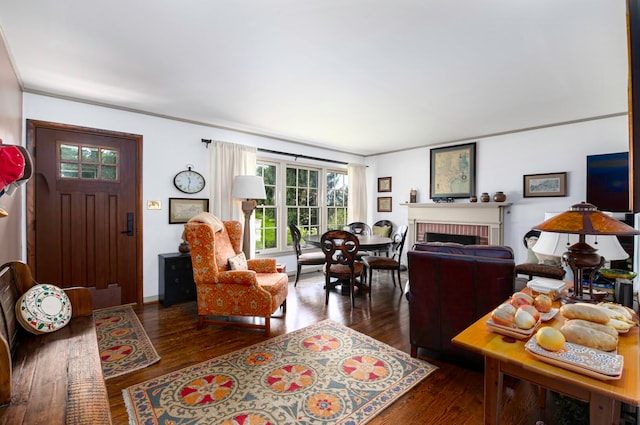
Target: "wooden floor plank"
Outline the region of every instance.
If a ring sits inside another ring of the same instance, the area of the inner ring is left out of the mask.
[[[128,424],[128,419],[121,392],[125,387],[267,340],[261,331],[208,327],[196,330],[197,316],[195,301],[164,307],[158,303],[147,304],[135,310],[161,358],[159,362],[144,369],[107,380],[113,424]],[[408,304],[402,293],[402,289],[394,286],[388,273],[374,272],[372,297],[356,296],[355,308],[351,309],[349,297],[331,291],[328,307],[324,303],[324,276],[320,273],[315,272],[302,275],[295,289],[291,278],[285,319],[278,317],[271,320],[272,336],[280,335],[329,318],[410,354]],[[483,419],[483,372],[470,370],[425,357],[420,357],[440,368],[372,420],[369,424],[481,424]],[[535,420],[544,420],[543,413],[538,411],[538,394],[536,388],[524,382],[515,382],[503,393],[502,423],[515,425],[522,424],[535,424]],[[402,272],[402,280],[406,282],[406,272]]]

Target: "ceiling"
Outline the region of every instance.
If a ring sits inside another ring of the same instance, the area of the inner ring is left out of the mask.
[[[104,1],[68,0],[1,0],[0,5],[0,26],[24,90],[81,100],[265,135],[366,156],[420,146],[426,146],[530,128],[627,112],[626,0],[228,0],[120,0]]]

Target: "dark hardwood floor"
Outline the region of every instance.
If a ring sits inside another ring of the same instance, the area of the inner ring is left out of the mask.
[[[271,319],[272,336],[279,335],[325,319],[331,319],[388,344],[406,353],[410,353],[409,334],[408,304],[399,287],[394,288],[389,274],[385,272],[374,272],[372,297],[357,295],[355,308],[351,309],[349,297],[333,291],[330,295],[328,307],[324,305],[324,277],[319,271],[302,275],[297,287],[293,288],[293,278],[290,282],[286,316]],[[127,424],[128,418],[121,393],[124,388],[143,381],[266,340],[265,336],[259,331],[226,328],[206,327],[200,331],[196,329],[197,316],[195,301],[164,308],[160,303],[147,304],[135,310],[161,358],[160,362],[139,371],[107,380],[113,424]],[[372,420],[370,424],[481,424],[483,420],[483,374],[425,357],[420,358],[440,368]],[[503,399],[502,424],[535,424],[536,420],[545,420],[538,407],[537,388],[525,382],[516,382],[505,393]],[[406,271],[402,279],[406,282]]]

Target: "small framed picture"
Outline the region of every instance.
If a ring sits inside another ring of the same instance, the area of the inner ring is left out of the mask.
[[[567,196],[566,186],[567,174],[566,172],[561,172],[557,173],[550,173],[526,175],[523,176],[523,197],[562,197]]]
[[[209,199],[191,198],[169,198],[169,224],[187,223],[189,219],[202,212],[209,212]]]
[[[378,197],[377,200],[377,211],[380,212],[391,212],[392,210],[392,197]]]
[[[382,178],[378,178],[378,192],[391,192],[392,190],[392,178],[390,177],[384,177]]]

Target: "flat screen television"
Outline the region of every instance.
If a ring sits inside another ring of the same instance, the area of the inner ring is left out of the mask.
[[[594,205],[601,211],[620,212],[627,212],[630,210],[629,203],[629,157],[628,152],[615,153],[587,156],[587,170],[586,201]]]

